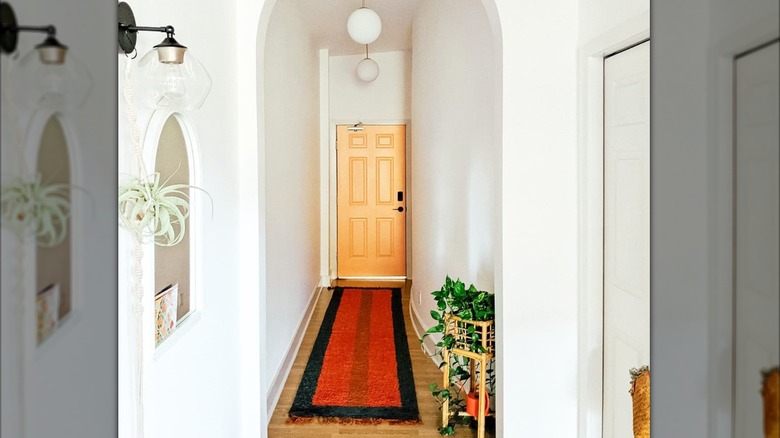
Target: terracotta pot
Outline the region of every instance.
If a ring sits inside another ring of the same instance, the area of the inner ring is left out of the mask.
[[[474,417],[478,417],[479,398],[476,390],[472,390],[467,394],[466,401],[466,412],[470,415]],[[489,411],[490,401],[488,396],[485,401],[485,415],[487,415]]]

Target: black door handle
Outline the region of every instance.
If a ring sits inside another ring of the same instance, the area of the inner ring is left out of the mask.
[[[401,212],[405,211],[404,210],[404,207],[402,206],[399,207],[392,210],[395,210]]]

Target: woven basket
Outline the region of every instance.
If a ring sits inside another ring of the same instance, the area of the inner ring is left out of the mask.
[[[631,395],[633,404],[633,430],[635,438],[650,438],[650,373],[648,368],[642,368],[634,379],[632,375]]]
[[[764,404],[764,429],[766,438],[780,438],[780,366],[764,373],[764,375],[761,392]]]

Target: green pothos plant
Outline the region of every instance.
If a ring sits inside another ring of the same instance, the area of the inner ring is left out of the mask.
[[[139,241],[151,241],[160,246],[173,246],[182,241],[186,232],[185,221],[190,212],[189,195],[187,189],[196,189],[208,193],[197,187],[185,184],[168,184],[172,176],[160,183],[160,173],[156,172],[145,178],[137,177],[131,177],[129,182],[119,187],[119,214],[121,223],[126,229],[130,230]]]
[[[18,179],[0,190],[0,208],[3,224],[22,238],[28,235],[34,235],[38,246],[45,247],[53,247],[62,243],[67,235],[70,212],[70,205],[69,194],[71,186],[63,183],[54,183],[48,184],[44,182],[39,172],[33,180]]]
[[[456,340],[452,334],[445,334],[445,314],[454,315],[466,320],[477,321],[493,321],[495,316],[495,301],[493,293],[478,290],[473,284],[467,288],[460,279],[453,280],[448,275],[440,290],[431,292],[435,299],[437,308],[429,313],[437,324],[429,328],[420,340],[421,344],[430,335],[441,335],[441,339],[435,344],[435,350],[432,357],[439,359],[439,369],[445,366],[443,351],[452,349]],[[451,435],[455,433],[455,427],[459,424],[467,424],[475,420],[471,417],[458,415],[465,410],[466,402],[465,388],[471,378],[468,358],[449,354],[449,388],[440,388],[436,383],[429,385],[429,389],[441,408],[445,400],[449,400],[449,409],[453,414],[448,424],[440,426],[439,430],[440,435]],[[486,390],[490,398],[495,398],[495,381],[494,360],[490,360],[486,370]],[[471,351],[477,353],[485,352],[474,326],[470,325],[466,333],[470,335],[469,344]],[[478,375],[483,370],[476,370]]]

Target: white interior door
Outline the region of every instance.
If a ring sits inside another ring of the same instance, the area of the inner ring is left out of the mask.
[[[736,102],[735,145],[735,283],[735,436],[747,438],[763,438],[763,407],[760,393],[761,369],[780,364],[780,284],[779,280],[780,260],[778,201],[780,197],[780,134],[780,101],[779,86],[780,82],[778,50],[780,43],[776,43],[738,58],[735,62],[735,98]]]
[[[650,183],[649,174],[650,157],[649,70],[650,60],[649,41],[609,57],[604,60],[604,304],[603,437],[625,438],[633,436],[632,401],[629,394],[630,382],[629,369],[649,364],[650,345],[649,294]]]

